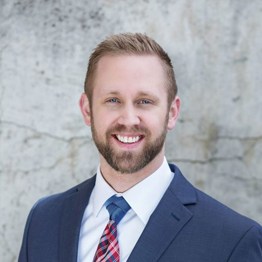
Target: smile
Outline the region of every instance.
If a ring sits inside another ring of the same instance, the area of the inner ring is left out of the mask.
[[[128,144],[134,143],[138,142],[141,138],[141,136],[133,136],[135,137],[128,136],[124,136],[116,135],[115,138],[116,136],[117,140],[123,143]]]

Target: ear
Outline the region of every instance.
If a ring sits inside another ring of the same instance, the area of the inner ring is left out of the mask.
[[[90,126],[91,124],[91,112],[89,100],[86,94],[84,93],[83,93],[80,98],[79,104],[81,112],[83,116],[84,122],[85,120],[86,125]]]
[[[172,130],[174,128],[178,118],[180,110],[180,106],[181,102],[180,98],[177,95],[174,100],[173,100],[169,109],[168,124],[167,126],[168,130]]]

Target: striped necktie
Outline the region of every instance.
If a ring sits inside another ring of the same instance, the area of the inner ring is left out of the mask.
[[[120,260],[119,250],[119,246],[117,238],[117,225],[127,212],[130,208],[129,204],[125,200],[123,197],[118,197],[114,195],[107,200],[105,204],[107,209],[109,213],[110,218],[108,223],[103,233],[97,248],[93,262],[119,262]]]

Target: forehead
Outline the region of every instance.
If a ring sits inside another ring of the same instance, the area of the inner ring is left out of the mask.
[[[155,55],[106,55],[99,60],[96,70],[95,74],[94,85],[95,89],[100,86],[117,87],[120,85],[125,85],[125,88],[144,87],[149,87],[158,86],[156,87],[164,86],[167,78],[162,61]]]

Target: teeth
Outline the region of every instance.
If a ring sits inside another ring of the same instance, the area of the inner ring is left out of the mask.
[[[130,137],[124,136],[116,135],[117,139],[123,143],[133,143],[137,142],[140,138],[139,136],[134,137]]]

